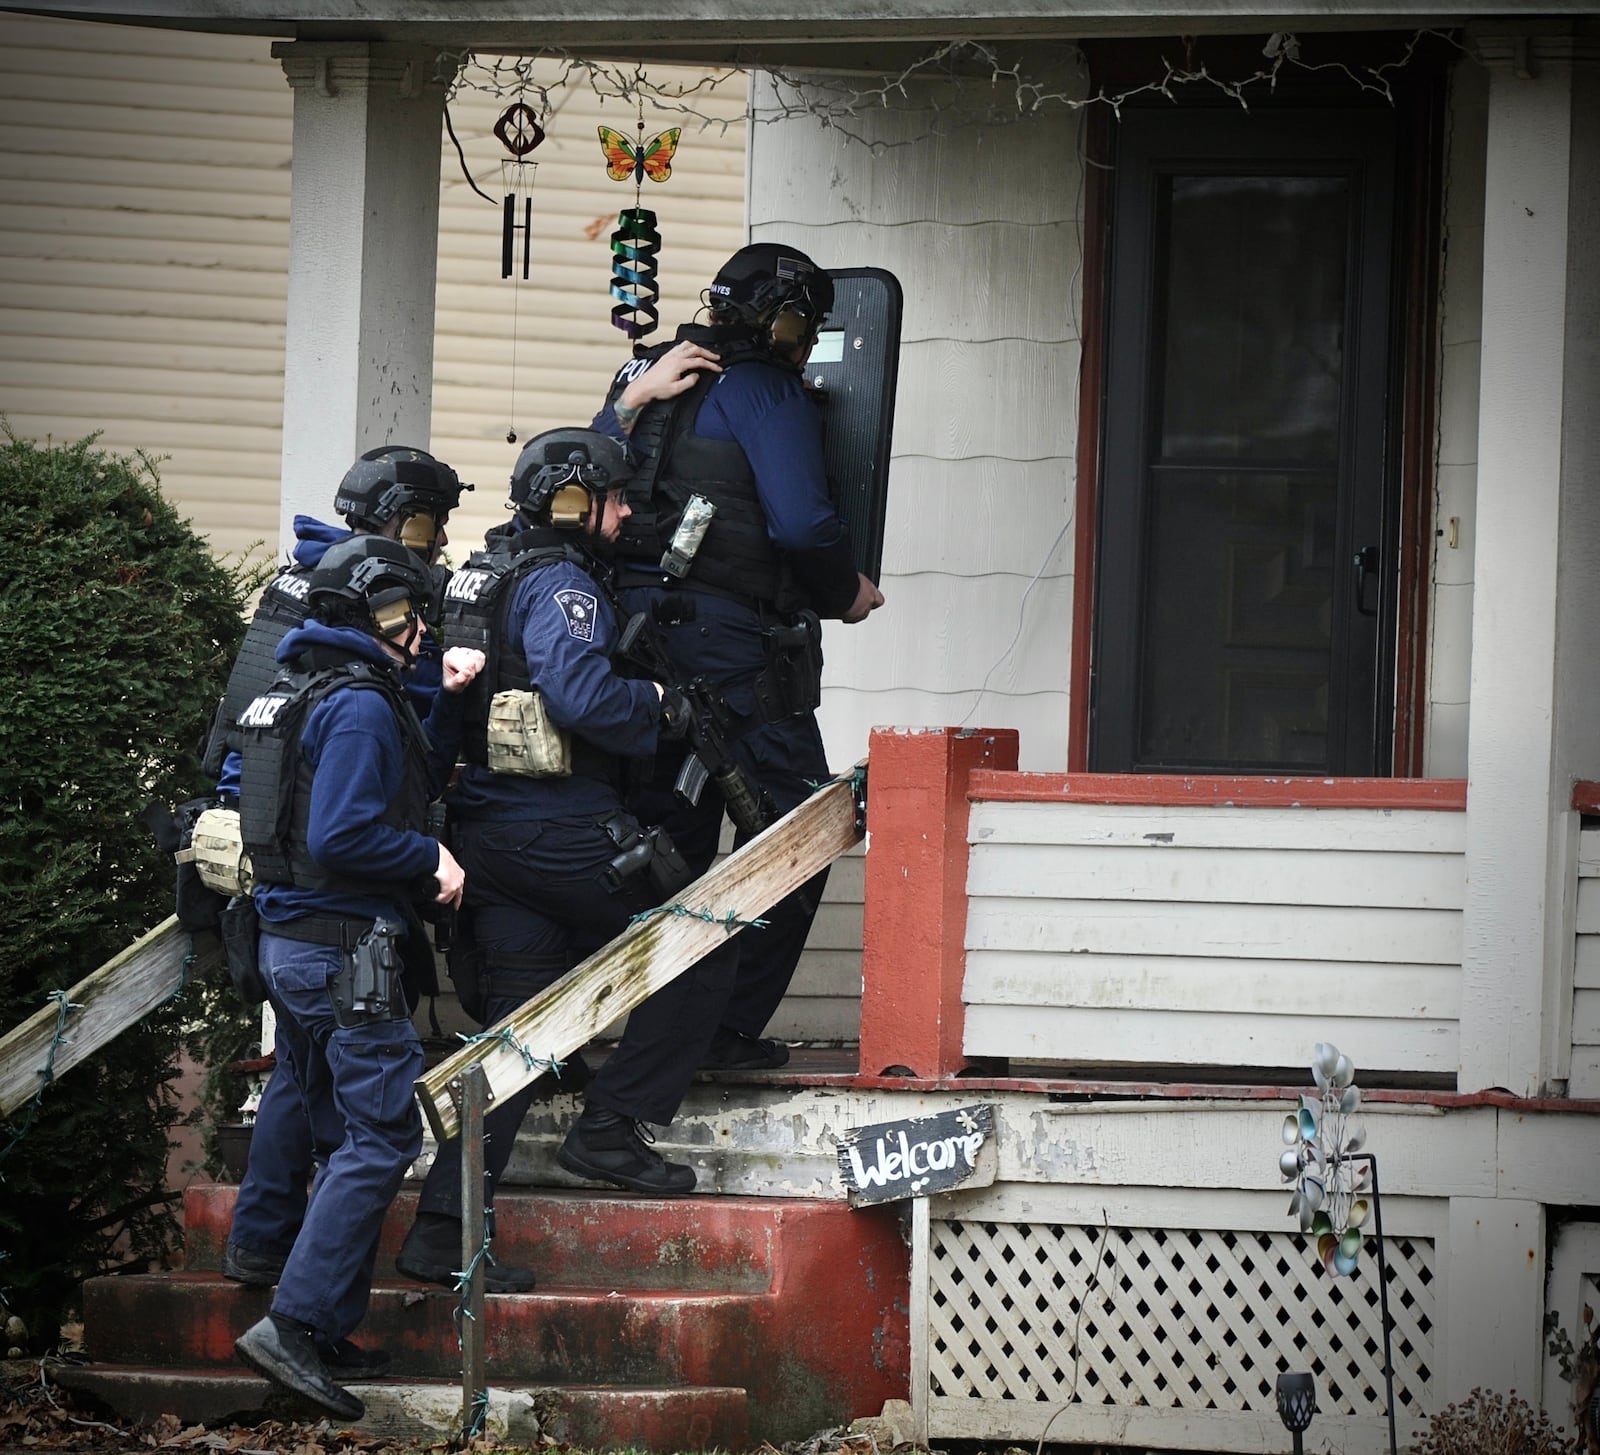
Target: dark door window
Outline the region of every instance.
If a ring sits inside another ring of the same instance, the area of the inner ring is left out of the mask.
[[[1389,772],[1396,507],[1390,456],[1395,121],[1388,113],[1168,110],[1126,112],[1116,131],[1107,294],[1103,458],[1089,767],[1103,771]]]

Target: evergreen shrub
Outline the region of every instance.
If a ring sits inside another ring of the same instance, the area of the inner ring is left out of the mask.
[[[206,791],[199,764],[201,740],[243,632],[242,605],[260,573],[214,560],[206,544],[162,497],[153,460],[107,454],[90,438],[71,445],[39,445],[6,431],[0,442],[0,987],[0,1034],[10,1030],[171,914],[174,872],[138,818],[152,798],[172,805]],[[170,1132],[178,1117],[173,1083],[181,1040],[241,1016],[216,981],[191,986],[84,1062],[71,1067],[0,1127],[0,1312],[22,1317],[33,1350],[50,1347],[90,1275],[165,1264],[176,1224],[173,1195],[163,1188]]]

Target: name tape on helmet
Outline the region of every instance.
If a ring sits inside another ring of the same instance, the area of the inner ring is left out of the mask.
[[[297,600],[305,600],[308,595],[310,586],[310,577],[308,573],[289,570],[281,573],[272,583],[272,590],[278,594]]]

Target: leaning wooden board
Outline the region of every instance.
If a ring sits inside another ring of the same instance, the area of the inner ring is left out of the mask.
[[[437,1138],[443,1139],[459,1133],[459,1108],[451,1086],[469,1064],[483,1064],[492,1105],[534,1080],[550,1061],[566,1058],[631,1009],[853,846],[861,838],[854,781],[846,779],[829,784],[683,891],[677,902],[683,913],[659,913],[636,923],[488,1031],[488,1035],[502,1038],[475,1041],[435,1067],[417,1082],[417,1096]],[[536,1060],[531,1066],[518,1047],[524,1047]]]

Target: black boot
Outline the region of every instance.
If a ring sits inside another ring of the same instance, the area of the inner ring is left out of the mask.
[[[390,1354],[382,1348],[358,1345],[346,1337],[330,1344],[317,1341],[317,1352],[331,1375],[339,1380],[354,1382],[383,1378],[388,1375],[392,1362]]]
[[[266,1254],[244,1247],[230,1240],[225,1246],[221,1262],[221,1273],[224,1278],[251,1286],[270,1287],[276,1284],[286,1263],[286,1255]]]
[[[362,1417],[365,1405],[359,1398],[336,1383],[316,1350],[314,1332],[281,1315],[269,1314],[245,1331],[235,1342],[235,1351],[240,1360],[273,1382],[300,1395],[344,1422],[354,1422]]]
[[[558,1153],[559,1165],[580,1176],[609,1183],[630,1191],[651,1194],[681,1194],[694,1190],[695,1172],[687,1165],[667,1162],[650,1144],[655,1137],[633,1118],[589,1104],[567,1135]]]
[[[419,1281],[455,1288],[459,1282],[458,1271],[461,1267],[462,1221],[439,1213],[419,1212],[396,1258],[396,1267],[402,1274]],[[535,1274],[529,1269],[485,1261],[483,1266],[485,1292],[498,1294],[531,1292],[535,1286]]]
[[[790,1056],[789,1048],[776,1040],[756,1037],[721,1026],[717,1030],[700,1066],[703,1071],[720,1071],[776,1069],[786,1064]]]

